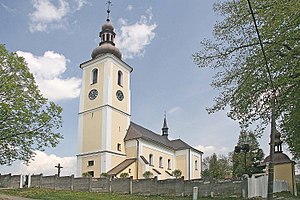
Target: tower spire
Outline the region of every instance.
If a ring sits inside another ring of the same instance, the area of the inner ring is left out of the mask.
[[[94,59],[102,55],[107,53],[112,54],[121,60],[122,59],[122,55],[119,49],[116,47],[114,42],[116,34],[115,34],[113,25],[112,24],[110,21],[110,8],[112,4],[113,3],[109,0],[108,0],[106,4],[107,4],[107,17],[106,21],[102,26],[101,33],[100,31],[99,36],[101,40],[98,47],[95,48],[92,52],[92,59]]]
[[[164,116],[164,120],[162,130],[162,136],[164,136],[168,137],[168,128],[167,123],[166,112],[165,110]]]

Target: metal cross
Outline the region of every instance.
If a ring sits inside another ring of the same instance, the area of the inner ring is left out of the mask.
[[[108,5],[107,12],[107,21],[110,21],[109,17],[110,13],[110,7],[112,6],[112,2],[109,0],[108,0],[106,4]]]

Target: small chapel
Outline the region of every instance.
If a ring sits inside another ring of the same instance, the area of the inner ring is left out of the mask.
[[[134,179],[142,179],[145,172],[150,172],[159,180],[173,178],[173,170],[180,170],[185,180],[197,179],[201,178],[202,164],[202,152],[192,147],[180,139],[170,140],[169,135],[166,114],[163,119],[161,133],[155,133],[148,129],[131,121],[130,75],[134,69],[122,60],[122,54],[119,49],[115,46],[115,39],[116,35],[112,24],[110,20],[110,10],[108,6],[106,22],[102,26],[99,36],[101,41],[97,47],[92,52],[91,59],[79,65],[82,70],[82,85],[80,99],[78,118],[78,143],[77,166],[76,176],[79,177],[84,174],[88,174],[93,177],[100,177],[102,173],[112,177],[120,177],[120,174],[126,173]]]

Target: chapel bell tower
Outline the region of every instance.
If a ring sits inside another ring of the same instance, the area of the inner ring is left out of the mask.
[[[121,53],[115,45],[115,34],[113,25],[111,24],[109,16],[110,12],[110,1],[108,1],[107,17],[106,21],[102,26],[99,36],[101,40],[98,47],[93,50],[91,55],[92,59],[85,62],[80,65],[82,72],[82,84],[78,117],[78,147],[77,164],[77,176],[82,176],[82,174],[89,174],[94,177],[98,177],[103,173],[107,172],[121,162],[126,159],[125,151],[124,138],[130,123],[130,74],[133,69],[123,61]]]

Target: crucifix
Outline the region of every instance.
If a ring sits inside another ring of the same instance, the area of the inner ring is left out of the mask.
[[[57,166],[54,167],[58,168],[58,177],[60,177],[60,172],[62,167],[63,168],[60,164],[59,162]]]

